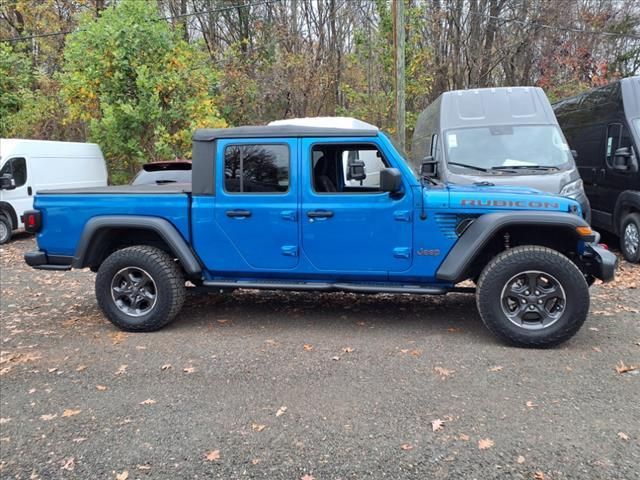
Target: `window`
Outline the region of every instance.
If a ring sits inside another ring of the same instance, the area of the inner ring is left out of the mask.
[[[15,186],[18,187],[22,186],[26,183],[27,179],[27,171],[26,162],[25,158],[14,158],[7,161],[0,171],[0,176],[7,174],[11,174],[15,182]]]
[[[380,192],[380,171],[389,166],[379,150],[374,145],[360,144],[326,144],[324,145],[315,145],[312,150],[313,184],[314,190],[319,193],[357,193]]]
[[[288,146],[273,144],[245,144],[243,145],[233,145],[226,147],[224,158],[224,185],[225,191],[235,193],[280,193],[288,191],[290,182],[290,162]]]

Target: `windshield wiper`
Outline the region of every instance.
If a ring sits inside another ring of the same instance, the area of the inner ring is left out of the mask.
[[[516,165],[514,166],[500,166],[492,167],[491,170],[518,170],[516,169],[525,170],[556,170],[559,168],[551,166],[531,165]]]
[[[457,162],[453,162],[449,161],[447,165],[451,165],[458,166],[470,169],[485,172],[489,172],[490,170],[486,168],[476,166]]]

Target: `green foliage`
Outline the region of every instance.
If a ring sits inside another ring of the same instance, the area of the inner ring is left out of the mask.
[[[30,95],[31,82],[32,78],[28,59],[19,53],[14,51],[8,44],[0,43],[0,136],[9,136],[11,132],[15,117],[22,109],[25,103],[25,96]]]
[[[115,7],[105,10],[96,22],[88,16],[81,20],[80,29],[68,38],[64,54],[64,67],[60,78],[63,99],[68,107],[68,121],[82,121],[88,124],[89,139],[101,145],[111,165],[112,181],[123,181],[137,170],[142,162],[190,156],[190,137],[196,127],[221,127],[227,125],[218,112],[212,87],[216,85],[217,73],[211,66],[201,48],[186,43],[166,22],[154,20],[160,15],[153,3],[133,0],[124,0]]]

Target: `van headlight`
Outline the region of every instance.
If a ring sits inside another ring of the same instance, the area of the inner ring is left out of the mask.
[[[560,190],[560,195],[572,198],[576,198],[579,194],[583,192],[583,181],[580,179],[573,182],[567,184]]]

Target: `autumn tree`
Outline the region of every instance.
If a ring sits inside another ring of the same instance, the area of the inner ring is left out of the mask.
[[[164,21],[159,19],[159,13],[152,3],[133,0],[123,0],[117,6],[105,9],[97,21],[87,15],[80,23],[78,31],[68,37],[64,53],[64,67],[61,76],[62,94],[68,108],[68,117],[70,121],[80,120],[87,123],[89,140],[99,143],[110,163],[112,180],[121,181],[136,171],[142,162],[190,156],[190,137],[196,127],[220,127],[226,125],[218,111],[215,92],[218,74],[211,66],[202,50],[188,43]]]

